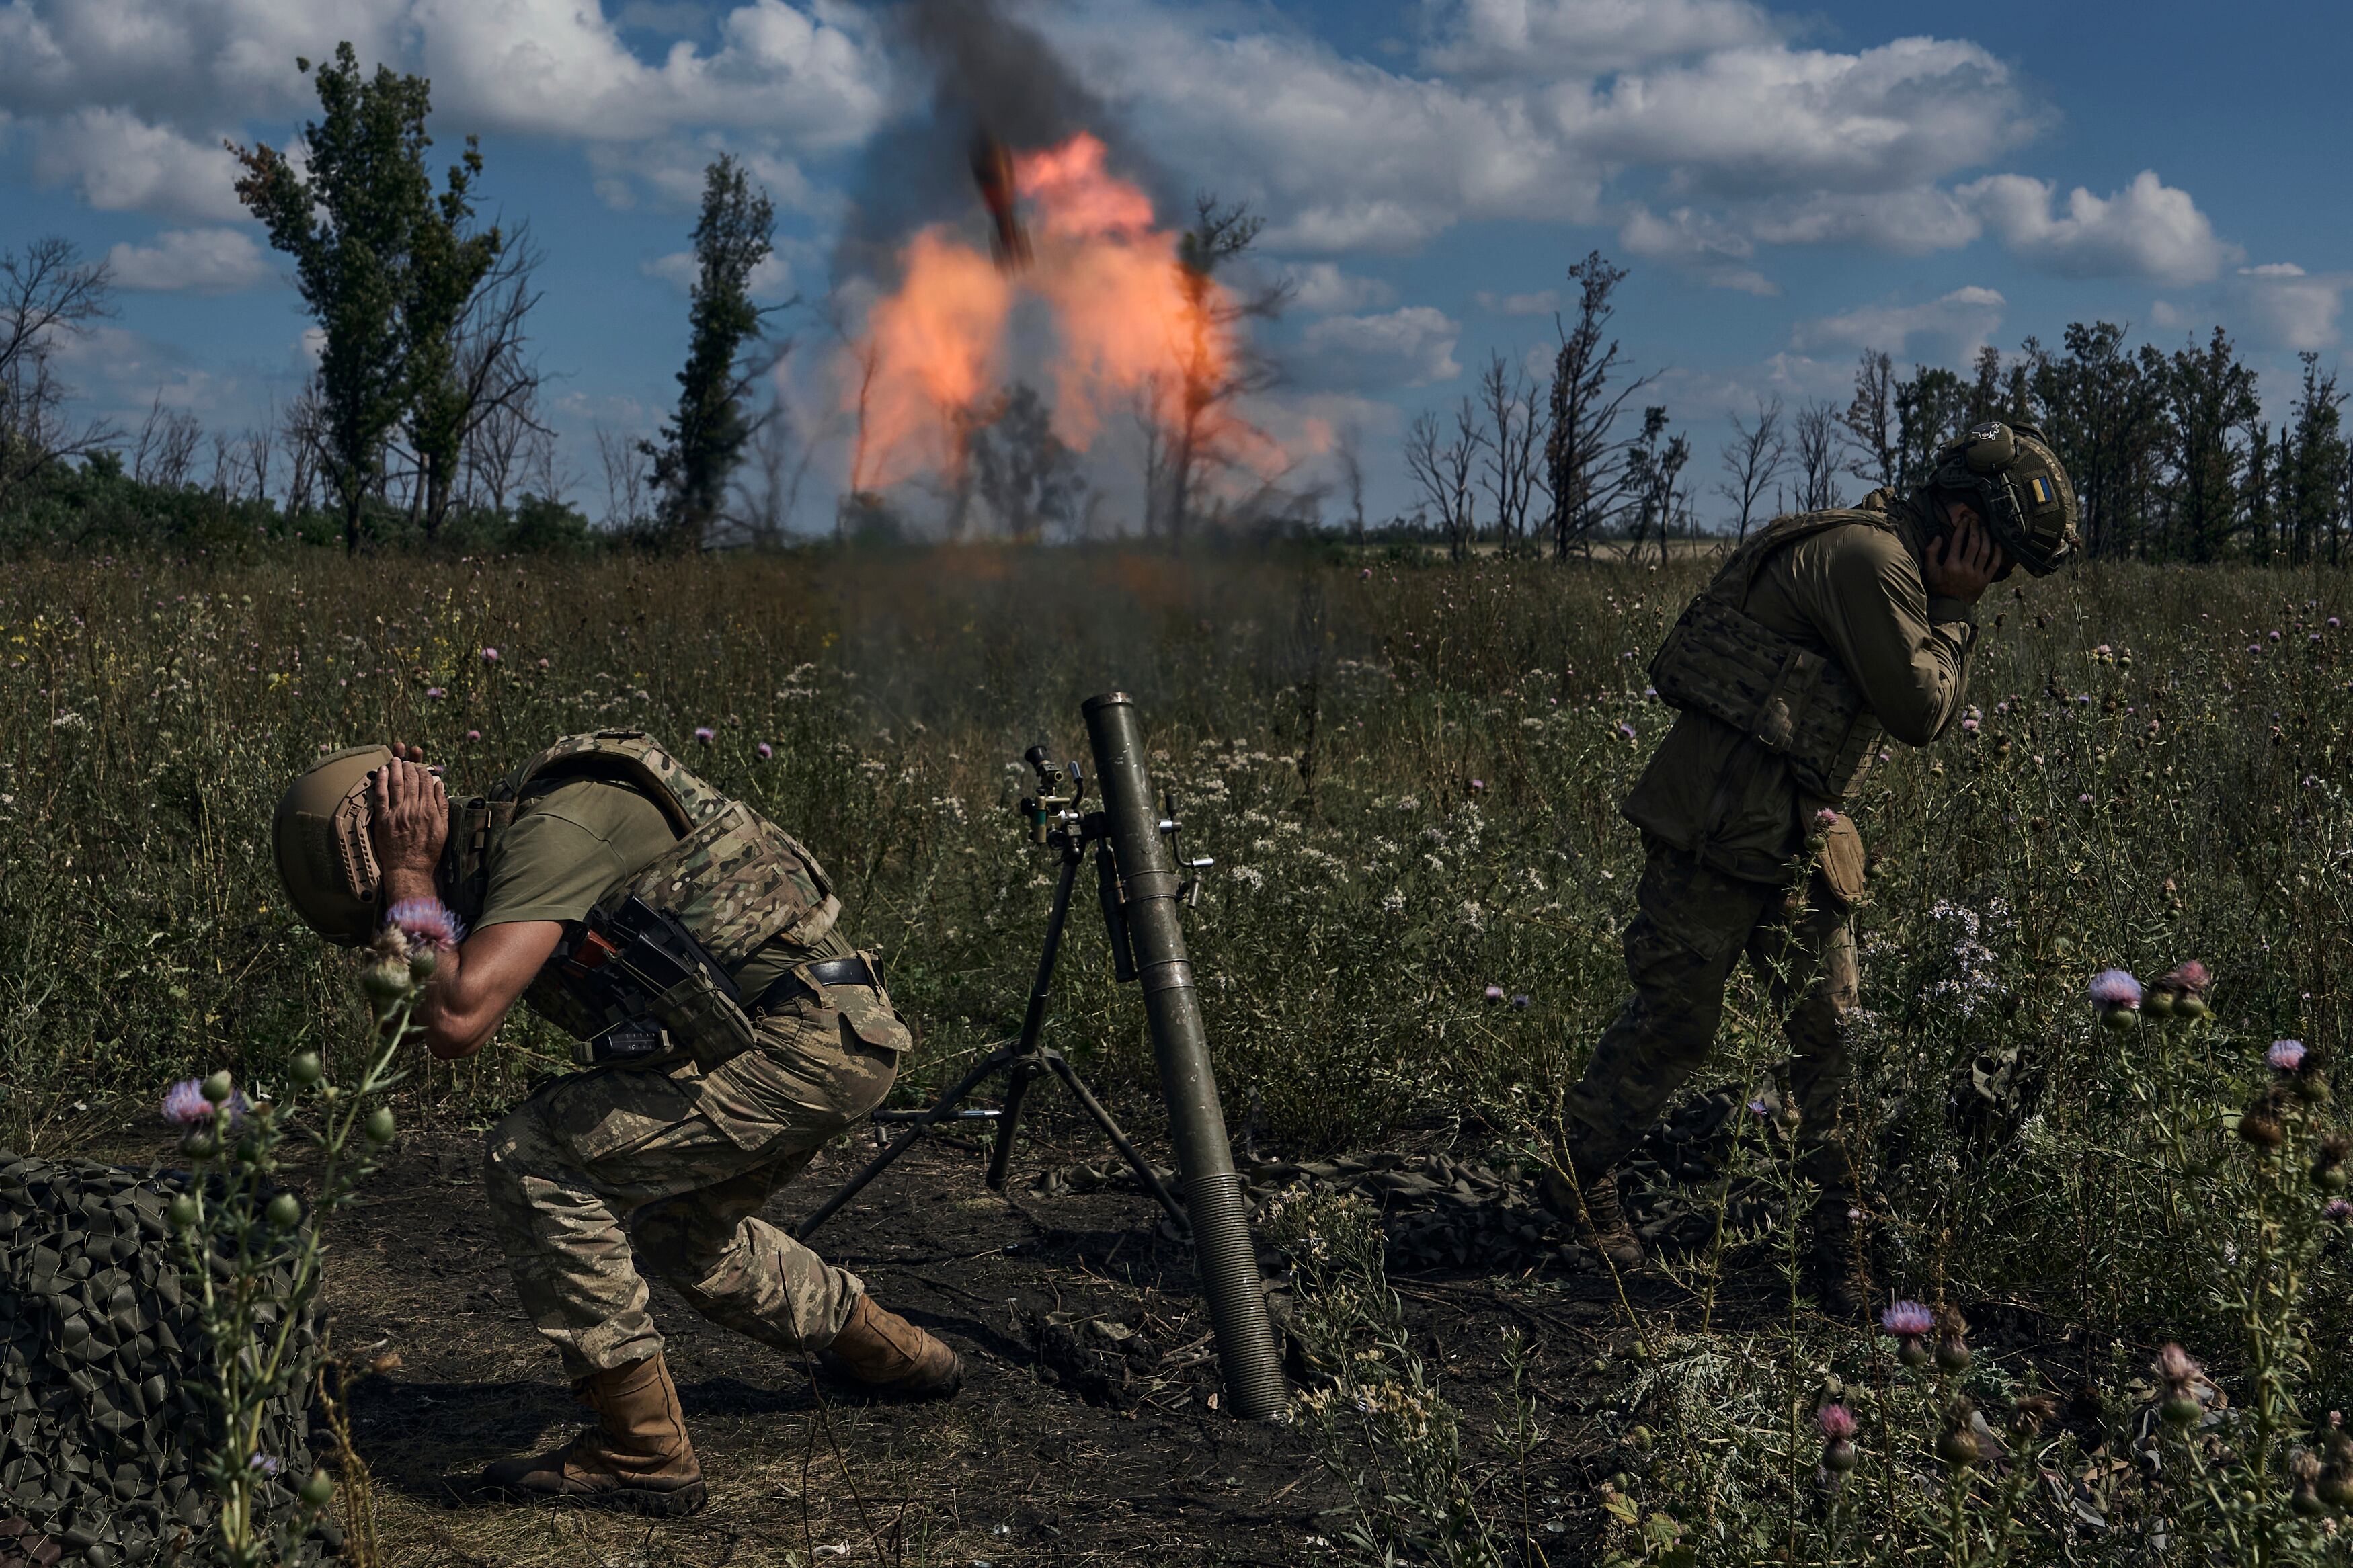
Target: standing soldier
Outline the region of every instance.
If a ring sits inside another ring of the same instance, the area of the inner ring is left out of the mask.
[[[278,865],[292,902],[315,931],[345,946],[368,942],[384,921],[441,951],[415,1015],[433,1056],[452,1059],[479,1051],[518,998],[575,1036],[575,1072],[543,1086],[489,1134],[485,1186],[524,1311],[555,1348],[596,1424],[554,1452],[492,1464],[483,1489],[509,1500],[563,1499],[670,1516],[694,1512],[705,1495],[638,1264],[670,1282],[710,1320],[788,1352],[824,1350],[836,1370],[866,1387],[906,1396],[945,1397],[959,1386],[962,1363],[944,1343],[876,1305],[862,1282],[757,1216],[765,1203],[832,1137],[883,1100],[911,1038],[893,1011],[874,962],[840,935],[839,903],[813,857],[763,816],[696,778],[640,732],[606,731],[559,740],[480,799],[452,805],[417,748],[359,747],[327,758],[293,782],[273,825]]]
[[[1621,808],[1641,833],[1648,860],[1623,945],[1633,991],[1567,1100],[1557,1169],[1544,1184],[1546,1205],[1582,1223],[1588,1242],[1618,1267],[1639,1266],[1642,1252],[1623,1215],[1615,1169],[1713,1047],[1730,971],[1744,953],[1762,971],[1791,1049],[1784,1116],[1796,1112],[1803,1175],[1818,1188],[1807,1274],[1824,1307],[1851,1314],[1853,1204],[1851,1155],[1837,1134],[1850,1065],[1841,1026],[1857,1003],[1858,973],[1849,912],[1862,889],[1863,845],[1840,805],[1853,794],[1886,735],[1924,746],[1943,733],[1963,709],[1977,599],[2017,564],[2045,576],[2067,557],[2075,541],[2076,498],[2054,453],[2033,426],[1990,422],[1943,447],[1926,483],[1908,496],[1882,488],[1853,508],[1779,518],[1739,546],[1672,628],[1650,668],[1658,695],[1682,711]]]

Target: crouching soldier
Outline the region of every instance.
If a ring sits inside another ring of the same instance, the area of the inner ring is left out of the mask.
[[[1741,544],[1672,628],[1650,668],[1659,697],[1682,711],[1621,808],[1641,833],[1648,860],[1623,945],[1633,991],[1568,1096],[1546,1205],[1585,1223],[1587,1238],[1618,1266],[1638,1266],[1642,1252],[1623,1215],[1615,1169],[1713,1047],[1730,971],[1745,953],[1762,972],[1792,1052],[1783,1115],[1795,1111],[1803,1175],[1817,1187],[1807,1270],[1819,1300],[1833,1312],[1853,1312],[1853,1163],[1838,1133],[1850,1063],[1841,1026],[1857,1003],[1858,973],[1849,911],[1862,891],[1864,847],[1840,805],[1853,795],[1886,736],[1924,746],[1944,733],[1964,707],[1976,600],[2019,564],[2044,576],[2067,557],[2075,538],[2076,499],[2056,456],[2031,426],[1982,423],[1943,449],[1926,483],[1908,495],[1883,488],[1853,508],[1780,518]]]
[[[326,758],[293,782],[274,820],[276,859],[291,900],[315,931],[345,946],[366,942],[386,920],[443,951],[415,1015],[436,1058],[478,1052],[518,998],[573,1035],[575,1071],[543,1086],[489,1134],[486,1190],[524,1312],[555,1348],[595,1425],[551,1453],[493,1463],[481,1478],[487,1494],[516,1501],[559,1498],[670,1516],[694,1511],[705,1496],[639,1267],[666,1280],[709,1319],[787,1352],[823,1351],[835,1372],[879,1392],[943,1398],[959,1387],[962,1363],[945,1344],[877,1305],[860,1280],[758,1216],[766,1201],[831,1138],[883,1100],[910,1041],[872,961],[840,935],[839,904],[816,860],[786,833],[689,773],[642,733],[606,731],[561,740],[510,774],[488,797],[453,804],[417,748],[357,748]]]

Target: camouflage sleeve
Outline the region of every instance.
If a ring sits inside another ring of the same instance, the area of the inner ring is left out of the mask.
[[[1858,528],[1839,531],[1845,536],[1821,584],[1821,602],[1807,608],[1884,728],[1894,738],[1913,746],[1926,745],[1942,734],[1966,705],[1968,663],[1977,630],[1959,601],[1928,598],[1918,565],[1897,535]]]

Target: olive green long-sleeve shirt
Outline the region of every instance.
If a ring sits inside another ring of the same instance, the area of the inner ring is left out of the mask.
[[[1968,665],[1977,632],[1967,603],[1927,595],[1922,569],[1929,521],[1908,499],[1883,489],[1866,497],[1855,509],[1886,514],[1895,525],[1892,531],[1860,522],[1827,529],[1779,549],[1758,571],[1746,607],[1751,616],[1805,648],[1834,660],[1849,674],[1888,735],[1911,745],[1926,745],[1945,732],[1965,707]],[[1826,802],[1803,800],[1782,759],[1712,716],[1682,712],[1622,805],[1623,814],[1641,829],[1734,877],[1778,883],[1805,840],[1804,819]]]

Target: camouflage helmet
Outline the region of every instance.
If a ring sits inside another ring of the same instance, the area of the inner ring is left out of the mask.
[[[2078,502],[2064,468],[2039,428],[2025,423],[1989,421],[1975,426],[1940,449],[1925,489],[1960,494],[1978,510],[2010,562],[2023,565],[2034,576],[2047,575],[2070,555],[2077,542]]]
[[[272,830],[276,866],[290,903],[311,929],[341,946],[356,946],[370,940],[379,921],[378,899],[380,874],[370,840],[368,789],[373,773],[394,759],[389,748],[380,744],[346,748],[323,758],[295,779],[281,798],[274,816]]]

